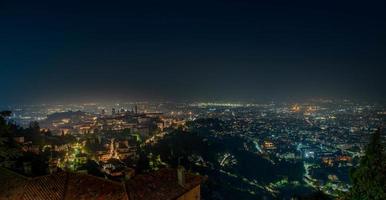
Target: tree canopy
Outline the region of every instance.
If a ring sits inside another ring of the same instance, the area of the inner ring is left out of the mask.
[[[11,115],[11,111],[1,111],[0,114],[0,166],[5,166],[10,165],[11,162],[17,157],[21,154],[15,141],[13,140],[12,135],[16,130],[17,132],[18,127],[13,124],[9,123],[6,119]]]
[[[372,136],[370,142],[367,147],[365,155],[361,159],[359,167],[356,168],[351,171],[350,176],[352,183],[352,187],[348,193],[345,197],[345,199],[356,200],[382,200],[386,199],[386,157],[384,145],[381,140],[382,140],[381,133],[381,129],[378,129]]]

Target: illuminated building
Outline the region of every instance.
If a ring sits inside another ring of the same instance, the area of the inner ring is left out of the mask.
[[[299,105],[295,104],[296,105],[292,106],[291,110],[293,111],[291,112],[299,112],[301,108],[300,107]]]
[[[268,141],[264,141],[263,146],[265,149],[270,150],[275,150],[276,148],[276,146],[272,143],[274,142]]]
[[[21,136],[22,137],[13,137],[14,141],[15,141],[20,144],[24,143],[25,142],[25,138]]]

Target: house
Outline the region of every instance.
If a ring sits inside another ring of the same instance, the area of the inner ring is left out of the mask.
[[[201,176],[186,172],[180,169],[163,169],[147,174],[138,175],[125,182],[116,182],[101,178],[85,174],[66,172],[60,172],[48,175],[31,178],[25,177],[4,168],[0,168],[0,180],[2,180],[2,184],[0,184],[0,199],[11,200],[46,200],[44,199],[57,200],[90,199],[119,200],[145,200],[149,199],[154,200],[200,200],[200,185],[202,180]]]

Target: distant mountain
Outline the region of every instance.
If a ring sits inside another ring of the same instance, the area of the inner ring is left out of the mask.
[[[75,118],[79,118],[83,116],[86,116],[86,113],[81,111],[66,111],[68,112],[64,112],[54,113],[47,116],[47,120],[53,120],[51,121],[60,120],[66,118],[74,119]]]

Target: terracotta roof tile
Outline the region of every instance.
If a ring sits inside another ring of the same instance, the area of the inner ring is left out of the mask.
[[[50,175],[34,178],[28,181],[28,182],[25,187],[22,198],[24,200],[48,200],[46,199],[55,200],[61,200],[65,192],[65,188],[67,176],[67,173],[63,172],[59,173],[58,173]]]
[[[202,182],[201,177],[190,173],[185,173],[185,183],[184,187],[179,185],[177,179],[177,171],[173,169],[162,169],[158,171],[147,174],[137,176],[123,184],[84,174],[80,174],[65,172],[61,172],[45,176],[38,177],[31,179],[26,178],[8,170],[0,168],[0,180],[3,182],[0,185],[0,199],[45,200],[84,200],[88,199],[103,200],[135,200],[162,200],[175,199],[197,186]]]
[[[21,196],[23,192],[24,186],[26,185],[28,178],[23,176],[4,168],[0,167],[0,178],[1,182],[0,187],[0,199],[3,200],[20,199]]]
[[[70,174],[65,199],[69,200],[78,199],[89,199],[118,200],[122,200],[127,199],[123,184],[88,175],[82,174]]]
[[[126,188],[130,200],[162,200],[175,199],[197,186],[201,183],[202,179],[201,177],[190,173],[185,173],[185,186],[183,187],[178,184],[177,177],[177,170],[173,169],[163,169],[144,175],[139,175],[135,177],[126,183]]]

